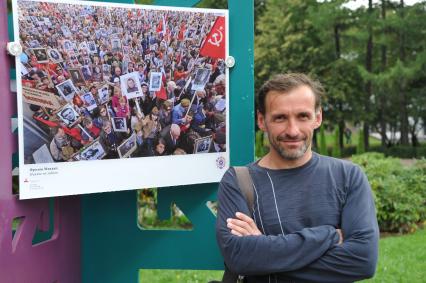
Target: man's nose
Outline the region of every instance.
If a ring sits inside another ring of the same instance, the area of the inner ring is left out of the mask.
[[[286,134],[290,136],[297,136],[299,133],[299,128],[297,123],[298,122],[294,120],[296,119],[291,119],[291,117],[288,121],[287,129],[286,130]]]

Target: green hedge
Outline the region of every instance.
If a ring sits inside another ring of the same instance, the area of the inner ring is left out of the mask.
[[[417,146],[419,147],[408,146],[396,145],[398,146],[386,147],[384,148],[380,146],[370,146],[369,151],[371,151],[380,152],[385,154],[385,156],[389,156],[403,158],[415,158],[419,159],[422,158],[426,158],[426,146]]]
[[[417,159],[426,158],[426,146],[422,145],[417,147],[397,145],[392,147],[372,146],[369,147],[368,152],[375,152],[382,153],[388,157],[395,157],[409,159],[413,158]],[[355,154],[358,154],[358,150],[357,146],[345,146],[342,151],[341,154],[342,157],[349,157]],[[328,152],[332,152],[332,147],[329,147]]]
[[[356,155],[352,157],[352,161],[358,164],[363,168],[367,175],[374,194],[380,230],[384,232],[411,232],[416,230],[418,224],[423,223],[426,219],[426,161],[422,160],[418,162],[412,167],[406,167],[402,166],[400,160],[395,158],[387,157],[380,153],[366,153],[361,155]]]

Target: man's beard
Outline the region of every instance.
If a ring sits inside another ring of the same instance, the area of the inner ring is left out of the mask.
[[[281,157],[286,160],[295,160],[300,158],[305,154],[309,147],[311,143],[311,139],[308,138],[310,137],[302,137],[302,139],[300,137],[294,138],[295,137],[290,137],[287,135],[278,136],[275,138],[268,135],[268,137],[270,144]],[[280,142],[285,141],[300,141],[301,139],[304,143],[299,147],[295,149],[287,149],[280,145]]]

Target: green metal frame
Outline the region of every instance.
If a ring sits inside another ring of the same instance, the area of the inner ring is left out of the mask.
[[[158,201],[164,207],[174,202],[192,222],[193,230],[186,231],[141,230],[137,224],[137,204],[135,191],[130,191],[85,195],[82,200],[82,282],[100,282],[105,283],[128,282],[138,282],[138,269],[223,269],[223,261],[218,249],[215,238],[215,218],[206,205],[207,201],[216,199],[217,183],[161,188],[158,192]],[[229,16],[229,54],[235,57],[236,64],[230,71],[230,141],[231,165],[245,164],[254,160],[254,76],[253,47],[254,39],[253,20],[253,0],[228,0]],[[160,5],[191,7],[200,1],[180,0],[158,0],[153,4]],[[115,2],[128,3],[133,1],[113,1]]]

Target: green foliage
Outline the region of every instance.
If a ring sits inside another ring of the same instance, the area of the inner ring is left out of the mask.
[[[358,137],[358,141],[356,150],[357,154],[360,154],[365,153],[364,135],[364,132],[361,130],[360,129]]]
[[[371,129],[379,130],[383,126],[398,132],[404,132],[404,137],[408,135],[407,131],[414,132],[412,122],[408,128],[401,125],[408,125],[408,117],[418,125],[426,119],[426,99],[424,95],[426,88],[426,50],[426,38],[424,32],[426,28],[426,1],[404,6],[388,1],[382,1],[378,4],[374,4],[371,10],[361,7],[355,10],[351,10],[341,5],[348,1],[340,0],[329,1],[301,0],[285,1],[271,0],[262,2],[261,12],[256,16],[255,59],[255,78],[256,88],[276,73],[303,72],[319,79],[325,87],[326,95],[323,101],[324,121],[332,127],[338,123],[350,121],[356,123],[367,122]],[[366,67],[367,54],[372,54],[371,66]],[[366,47],[371,34],[372,44]],[[371,88],[366,88],[367,82],[371,82]],[[358,153],[362,153],[366,149],[359,148]]]
[[[153,4],[153,0],[136,0],[135,3],[140,4],[151,5]]]
[[[335,127],[334,134],[334,140],[332,154],[333,157],[341,157],[341,152],[339,142],[339,138],[340,132],[339,127]]]
[[[264,156],[268,152],[268,148],[264,143],[265,138],[263,137],[265,136],[263,132],[264,131],[258,131],[256,132],[255,149],[255,156],[256,158],[260,158]]]
[[[409,159],[414,158],[418,159],[422,158],[426,158],[426,146],[424,145],[423,145],[416,147],[400,145],[394,145],[390,147],[383,147],[379,145],[375,145],[377,146],[370,146],[369,151],[372,151],[384,153],[385,156],[388,156]]]
[[[223,9],[227,9],[228,3],[227,2],[229,1],[225,0],[201,0],[196,6],[196,7],[201,8],[208,8]]]
[[[319,153],[323,155],[328,155],[327,147],[326,142],[326,138],[325,133],[324,126],[323,124],[320,128],[319,141]]]
[[[366,153],[361,155],[357,155],[352,157],[353,162],[358,164],[363,168],[367,175],[374,195],[379,225],[381,231],[392,232],[411,232],[415,230],[418,224],[426,220],[426,188],[424,184],[426,183],[426,177],[422,164],[417,167],[403,167],[399,159],[387,157],[380,153]]]
[[[192,229],[192,224],[188,218],[183,214],[175,204],[171,204],[170,209],[171,214],[169,219],[159,219],[157,212],[157,205],[158,201],[157,196],[157,188],[153,189],[149,189],[139,190],[137,195],[138,197],[137,201],[138,207],[138,222],[139,226],[143,229],[157,229],[188,230]]]

